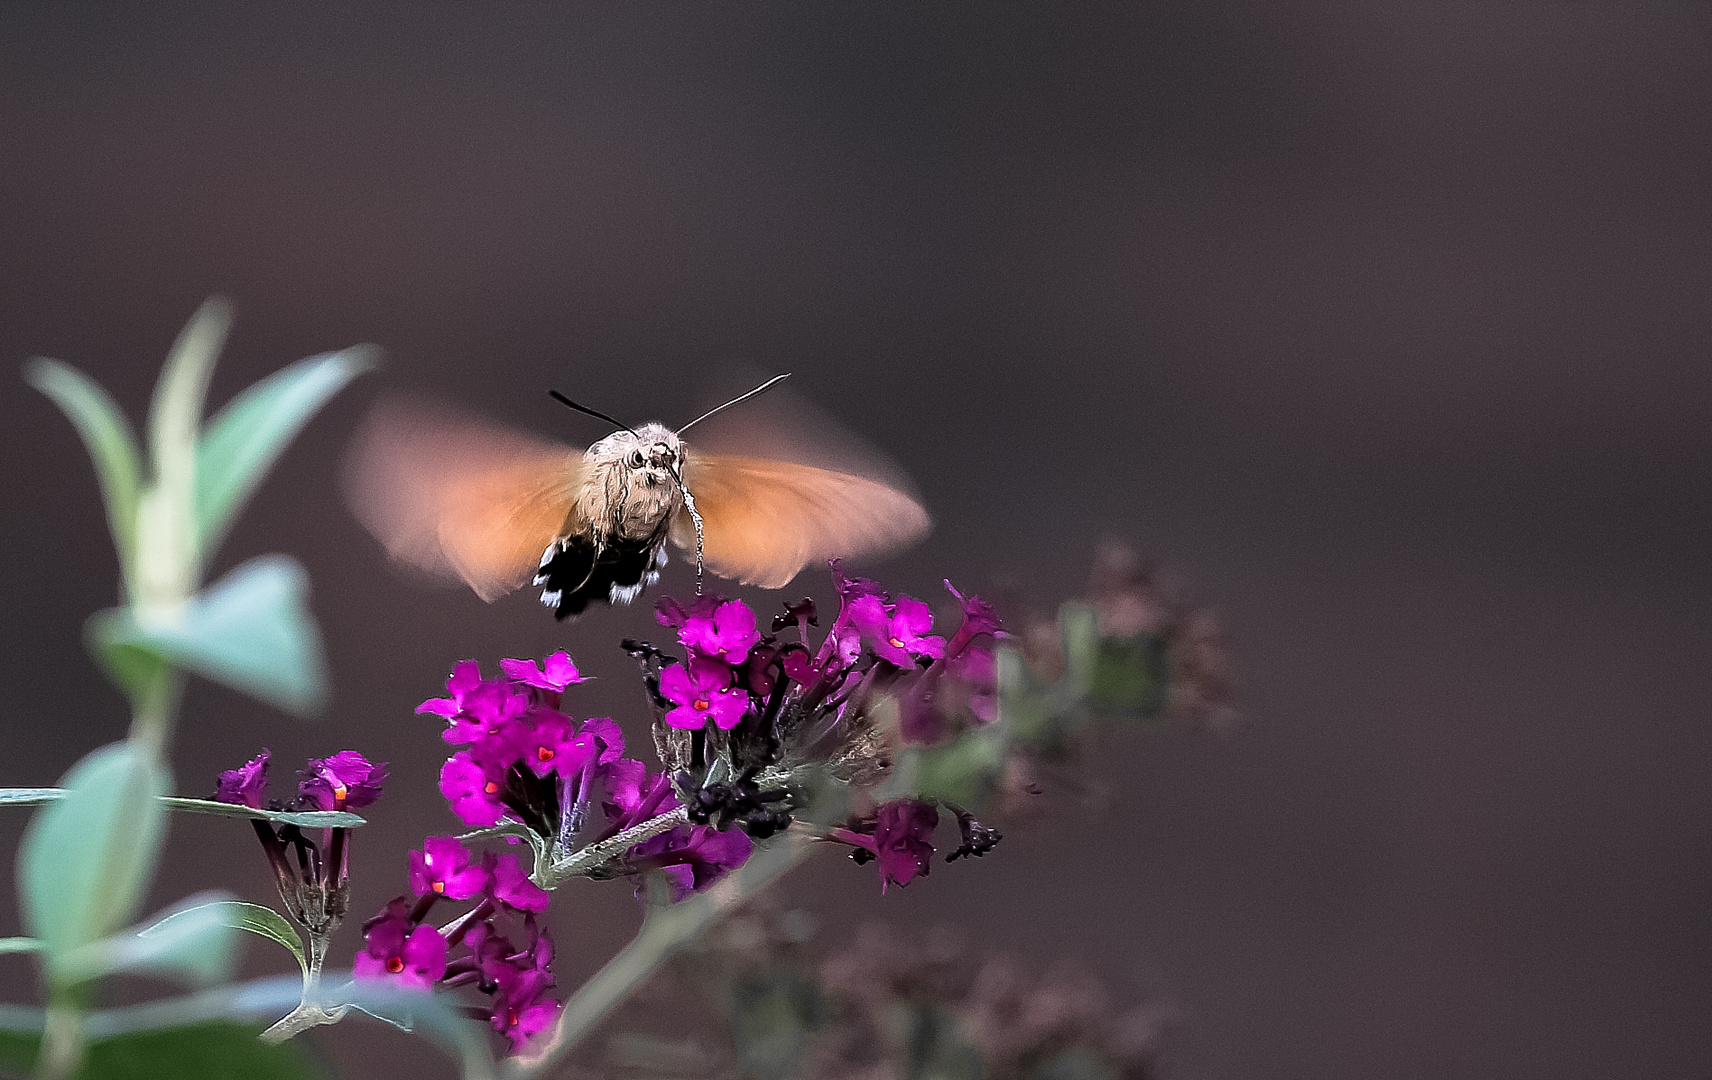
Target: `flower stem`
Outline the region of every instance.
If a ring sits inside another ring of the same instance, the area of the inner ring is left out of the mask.
[[[540,1075],[594,1029],[613,1010],[653,974],[661,964],[690,943],[727,912],[777,879],[801,861],[810,850],[812,837],[793,829],[766,846],[758,847],[747,863],[708,891],[675,904],[652,904],[638,935],[593,976],[566,1003],[550,1036],[537,1044],[529,1053],[507,1061],[500,1074],[507,1080],[521,1080]],[[637,827],[651,826],[660,818]]]
[[[170,737],[177,705],[184,685],[184,674],[162,661],[132,697],[133,719],[129,732],[129,739],[135,744],[148,749],[158,760],[164,760],[167,743]]]
[[[548,872],[548,881],[539,883],[545,888],[552,889],[566,880],[601,864],[643,841],[687,823],[687,812],[681,807],[634,826],[607,839],[590,845],[551,865]]]
[[[33,1075],[38,1080],[61,1080],[74,1074],[81,1063],[85,1046],[84,1034],[82,1028],[83,1005],[74,994],[54,993],[51,998],[45,1016],[45,1024]]]

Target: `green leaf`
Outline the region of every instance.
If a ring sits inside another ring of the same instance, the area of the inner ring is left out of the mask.
[[[299,715],[313,714],[325,704],[325,667],[318,630],[306,607],[308,577],[299,562],[286,556],[269,554],[242,564],[169,617],[145,617],[132,608],[109,609],[92,616],[88,634],[117,679],[143,664],[137,653],[158,658],[250,694]]]
[[[942,799],[976,810],[982,808],[1003,771],[1006,741],[1004,733],[996,724],[963,733],[951,742],[928,748],[910,749],[899,755],[899,784],[908,786],[908,793],[926,799]]]
[[[281,824],[296,825],[302,828],[341,828],[358,827],[366,824],[366,819],[348,811],[273,811],[217,801],[166,796],[162,801],[169,809],[218,816],[263,820]]]
[[[367,820],[349,811],[275,811],[216,801],[169,796],[162,796],[160,800],[168,809],[214,816],[263,820],[281,824],[297,825],[302,828],[350,828],[365,825]],[[62,798],[66,792],[63,788],[0,789],[0,806],[10,805],[25,806],[45,804]]]
[[[207,892],[186,900],[151,925],[139,931],[107,938],[79,949],[60,964],[60,971],[70,981],[84,981],[120,971],[148,972],[181,976],[198,985],[210,985],[229,976],[235,957],[235,929],[220,909],[226,894],[211,894],[222,898],[215,901]]]
[[[164,770],[150,753],[126,741],[99,748],[76,764],[63,779],[65,795],[38,812],[27,827],[19,849],[19,876],[24,927],[43,943],[50,980],[62,981],[59,970],[79,948],[106,937],[130,919],[151,877],[163,838],[166,809],[160,798],[169,785]]]
[[[1066,666],[1062,684],[1068,693],[1077,698],[1086,695],[1094,679],[1100,640],[1097,613],[1093,608],[1077,604],[1064,604],[1060,610],[1060,628]]]
[[[9,805],[38,805],[61,798],[65,792],[63,788],[14,788],[10,789],[0,789],[0,806]]]
[[[279,371],[243,391],[210,420],[197,448],[196,505],[197,533],[204,558],[215,549],[230,523],[286,446],[314,413],[353,378],[375,366],[377,353],[361,346],[334,353],[306,358]]]
[[[147,436],[153,480],[139,503],[136,597],[143,608],[173,610],[190,598],[202,564],[194,524],[196,477],[196,447],[208,382],[231,321],[226,303],[212,298],[200,307],[177,339],[158,379],[150,411]]]
[[[1131,637],[1102,639],[1098,644],[1089,695],[1094,704],[1147,718],[1156,716],[1163,710],[1169,675],[1169,653],[1165,641],[1157,635],[1143,635]]]
[[[221,1022],[126,1034],[91,1043],[81,1068],[74,1075],[77,1080],[315,1080],[324,1076],[303,1047],[292,1043],[272,1046],[259,1042],[255,1026]],[[29,1072],[35,1060],[40,1035],[0,1031],[0,1069],[19,1074]]]
[[[87,376],[60,361],[37,357],[24,366],[24,380],[53,400],[73,423],[93,462],[107,512],[109,524],[122,565],[129,570],[134,552],[141,471],[139,446],[130,423],[104,389]]]
[[[41,951],[42,943],[37,939],[25,937],[11,937],[9,938],[0,938],[0,954],[4,954]]]
[[[151,938],[178,932],[185,924],[200,925],[206,923],[248,932],[274,941],[287,948],[296,958],[305,977],[308,973],[308,961],[301,938],[297,931],[285,918],[269,907],[235,900],[218,900],[204,903],[175,912],[139,933],[140,938]]]

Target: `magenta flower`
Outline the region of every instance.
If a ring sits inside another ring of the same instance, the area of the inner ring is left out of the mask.
[[[644,763],[631,759],[623,759],[613,764],[606,775],[607,800],[603,805],[610,824],[603,839],[678,807],[679,803],[672,789],[669,775],[663,772],[648,776]]]
[[[882,894],[891,884],[906,885],[916,877],[928,875],[933,849],[932,836],[938,822],[938,810],[933,802],[904,798],[881,804],[872,823],[853,829],[834,829],[826,838],[850,844],[858,849],[852,856],[859,862],[878,861],[882,882]]]
[[[732,673],[729,667],[717,660],[692,655],[687,664],[671,666],[660,674],[660,691],[677,706],[666,713],[665,719],[670,726],[688,730],[701,729],[709,718],[721,729],[728,730],[736,726],[748,710],[750,702],[747,690],[732,687]]]
[[[996,720],[998,704],[996,658],[992,649],[976,646],[963,649],[946,662],[948,673],[966,686],[968,708],[984,725]]]
[[[829,564],[834,585],[840,598],[841,604],[846,608],[855,601],[866,596],[880,597],[883,602],[887,595],[881,586],[873,580],[845,575],[840,559],[832,559]]]
[[[681,630],[692,618],[710,618],[715,608],[724,602],[720,597],[710,594],[697,596],[688,609],[672,597],[662,597],[655,603],[655,620],[662,626]]]
[[[417,896],[434,895],[456,900],[463,900],[482,893],[489,885],[489,873],[485,866],[473,862],[470,854],[454,836],[426,837],[421,851],[411,850],[409,854],[409,875],[411,888]]]
[[[746,862],[754,847],[749,835],[737,829],[721,832],[709,826],[677,827],[676,829],[633,846],[627,855],[628,864],[638,873],[654,869],[660,869],[668,881],[672,901],[677,902],[693,892],[704,891],[731,871]]]
[[[568,686],[585,681],[567,653],[561,650],[545,658],[539,666],[532,660],[504,659],[500,661],[501,667],[507,677],[521,684],[558,693]]]
[[[264,748],[261,753],[236,769],[223,772],[218,776],[216,801],[247,806],[258,809],[262,808],[270,757],[270,752]]]
[[[877,596],[867,595],[857,598],[848,605],[847,610],[851,621],[873,641],[876,654],[899,667],[912,668],[917,658],[935,659],[945,655],[946,643],[942,637],[928,635],[933,621],[931,609],[922,601],[902,595],[890,608],[885,607]]]
[[[570,718],[553,710],[539,709],[530,715],[527,733],[519,740],[521,756],[528,768],[537,776],[545,776],[551,772],[567,779],[587,770],[593,765],[610,763],[623,754],[624,742],[622,732],[610,718],[591,718],[583,723],[580,731]]]
[[[962,611],[962,623],[947,646],[946,655],[957,656],[974,639],[982,635],[1002,636],[1001,622],[990,604],[973,595],[966,596],[960,592],[946,579],[943,584],[953,597],[957,599]]]
[[[487,828],[496,824],[507,815],[507,808],[500,798],[501,780],[490,776],[487,770],[473,761],[469,753],[460,751],[446,761],[440,772],[440,790],[458,816],[465,824],[474,828]]]
[[[537,776],[544,776],[551,772],[574,773],[589,755],[587,745],[577,743],[576,726],[571,719],[556,711],[539,709],[530,714],[526,734],[520,739],[523,764]]]
[[[678,634],[680,642],[687,648],[696,650],[706,656],[718,658],[733,666],[743,665],[751,649],[761,641],[754,612],[741,599],[721,602],[708,613],[689,613]]]
[[[450,697],[425,700],[415,710],[418,714],[427,713],[441,716],[449,721],[465,710],[466,699],[482,682],[478,663],[473,660],[466,660],[456,664],[446,684]]]
[[[548,987],[552,985],[551,965],[554,951],[550,934],[544,930],[537,931],[533,916],[526,916],[525,927],[532,940],[525,948],[518,950],[509,939],[500,934],[491,919],[484,920],[471,927],[464,939],[472,952],[469,964],[473,965],[481,985],[488,990],[510,986],[523,975],[534,973],[544,976]]]
[[[522,1051],[532,1039],[553,1025],[561,1006],[557,1000],[542,997],[552,984],[550,977],[538,972],[528,972],[499,989],[494,998],[491,1024],[494,1030],[509,1038],[513,1053]]]
[[[408,906],[401,899],[390,904],[382,916],[371,922],[365,934],[365,947],[353,960],[353,974],[359,980],[390,980],[410,989],[428,991],[446,972],[447,941],[430,925],[411,925]]]
[[[506,739],[515,733],[519,720],[529,709],[532,703],[528,694],[504,680],[489,680],[482,683],[462,698],[462,709],[449,718],[449,725],[442,735],[444,741],[451,744],[463,744]],[[425,706],[446,699],[431,699]]]
[[[359,751],[345,750],[326,758],[310,760],[308,769],[299,773],[306,778],[300,784],[300,791],[310,804],[321,810],[352,810],[371,804],[380,796],[388,772],[385,763],[371,764]]]
[[[550,894],[535,884],[529,877],[517,855],[508,853],[496,855],[489,853],[483,861],[490,873],[489,896],[496,902],[512,909],[536,913],[544,912],[550,900]]]
[[[899,799],[882,805],[878,810],[874,838],[876,853],[882,876],[882,894],[890,884],[906,885],[917,876],[927,876],[933,851],[932,836],[938,822],[938,810],[934,803],[912,799]]]

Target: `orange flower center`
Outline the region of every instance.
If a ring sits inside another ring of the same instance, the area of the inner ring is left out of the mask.
[[[892,647],[901,649],[904,648],[904,643],[896,637],[890,637],[889,642]]]
[[[554,757],[556,752],[551,748],[544,746],[539,746],[536,753],[539,761],[544,762],[551,761]]]
[[[445,887],[444,881],[436,880],[431,885],[432,890],[436,893],[444,893]]]
[[[697,711],[704,711],[710,707],[709,701],[705,699],[698,699],[693,702],[692,707]]]
[[[497,783],[490,781],[485,784],[484,789],[484,793],[491,795],[496,793],[498,789]]]
[[[388,959],[386,967],[389,973],[397,974],[402,971],[404,967],[404,963],[400,957],[395,956]]]

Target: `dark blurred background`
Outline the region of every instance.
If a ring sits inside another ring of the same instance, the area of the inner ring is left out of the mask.
[[[271,549],[304,559],[334,667],[335,706],[313,726],[199,682],[190,693],[175,755],[180,790],[194,795],[263,744],[284,764],[349,746],[393,762],[394,786],[356,846],[357,908],[370,911],[404,883],[403,847],[454,824],[431,787],[442,747],[411,709],[461,656],[535,655],[565,645],[600,679],[584,698],[642,736],[640,699],[616,637],[649,628],[646,609],[558,626],[526,595],[493,605],[398,578],[336,499],[336,461],[364,405],[384,387],[418,387],[567,441],[603,433],[546,400],[549,385],[624,417],[681,421],[729,371],[794,370],[796,388],[900,460],[937,516],[931,540],[872,572],[921,595],[946,575],[979,591],[1019,587],[1045,604],[1076,592],[1101,534],[1136,540],[1223,614],[1235,651],[1245,725],[1227,737],[1191,725],[1111,733],[1094,756],[1112,803],[1099,815],[1071,796],[980,864],[952,866],[882,902],[871,873],[827,855],[785,887],[834,934],[874,914],[1093,965],[1124,1000],[1159,995],[1177,1006],[1168,1077],[1704,1077],[1712,1068],[1709,804],[1712,482],[1712,10],[1688,2],[1270,3],[1197,1],[1092,5],[174,5],[7,5],[0,15],[0,361],[50,354],[90,371],[139,417],[162,355],[196,304],[219,291],[239,310],[214,401],[296,357],[368,340],[385,347],[389,366],[334,402],[284,459],[220,554],[217,571]],[[116,597],[117,576],[90,469],[69,426],[48,402],[8,375],[0,594],[6,609],[2,784],[39,785],[126,726],[125,709],[81,651],[81,620]],[[266,901],[266,869],[242,829],[179,819],[160,902],[221,881]],[[583,884],[554,906],[567,986],[611,954],[638,917],[625,886]],[[347,1023],[322,1042],[355,1075],[439,1075],[445,1064],[406,1038]],[[34,993],[28,963],[7,960],[8,999]],[[8,871],[0,924],[16,925]],[[0,819],[9,852],[24,815]]]

